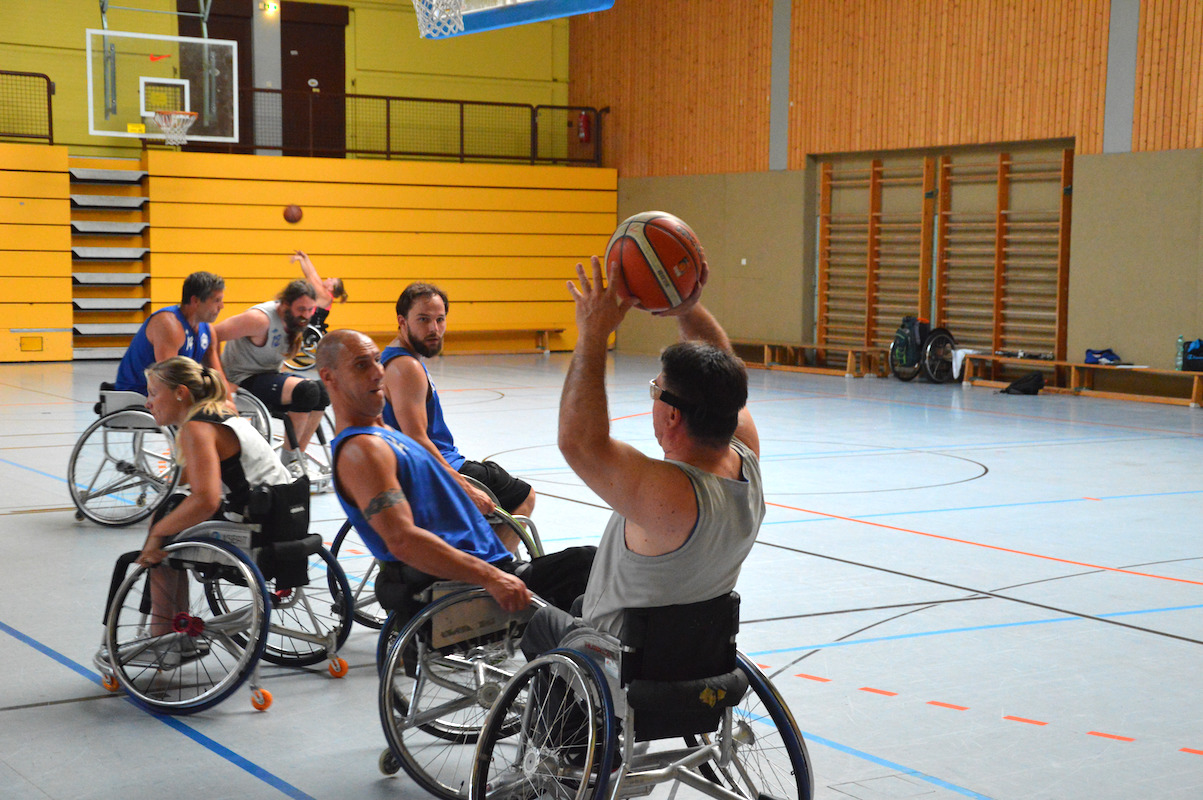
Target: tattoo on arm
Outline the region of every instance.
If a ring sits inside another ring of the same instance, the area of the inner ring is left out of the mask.
[[[375,516],[390,507],[395,505],[399,502],[405,500],[404,492],[400,488],[392,490],[387,490],[372,498],[363,510],[365,520],[369,521]]]

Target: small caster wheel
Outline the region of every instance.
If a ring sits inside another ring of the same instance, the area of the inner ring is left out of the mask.
[[[265,711],[272,705],[272,696],[269,690],[263,689],[254,689],[252,693],[251,703],[254,709],[260,711]]]
[[[85,518],[85,516],[81,510],[76,510],[74,516],[77,521],[83,521]]]
[[[387,776],[395,775],[400,770],[400,763],[390,749],[386,749],[381,752],[378,761],[378,766],[381,773]]]
[[[330,662],[328,666],[328,670],[331,676],[335,678],[343,678],[349,673],[349,665],[345,659],[338,657]]]
[[[116,692],[120,689],[120,685],[115,675],[104,675],[101,682],[103,687],[110,692]]]

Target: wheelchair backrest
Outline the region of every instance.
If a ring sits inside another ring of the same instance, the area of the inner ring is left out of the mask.
[[[109,383],[102,383],[99,394],[99,400],[94,409],[99,416],[103,416],[112,412],[129,408],[138,408],[145,409],[147,397],[141,393],[130,391],[118,391]]]
[[[623,621],[621,681],[625,685],[636,679],[659,681],[687,681],[719,675],[733,670],[737,664],[735,642],[739,621],[739,594],[732,592],[709,600],[691,604],[644,608],[629,608],[624,611]]]
[[[261,533],[255,542],[256,546],[278,542],[294,541],[303,538],[308,533],[310,504],[309,480],[305,475],[291,483],[257,487],[252,490],[248,511],[249,520],[261,526]]]

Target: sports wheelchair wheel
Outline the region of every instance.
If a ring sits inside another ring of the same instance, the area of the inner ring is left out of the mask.
[[[173,490],[179,480],[179,469],[173,457],[174,433],[171,428],[157,426],[150,412],[137,408],[126,408],[102,416],[90,425],[75,444],[70,456],[67,480],[77,519],[86,518],[101,525],[112,526],[128,525],[148,517]]]
[[[954,379],[953,368],[953,353],[956,343],[950,332],[944,328],[936,328],[931,331],[923,342],[921,349],[920,363],[923,374],[929,380],[935,383],[945,383]]]
[[[235,393],[234,402],[240,416],[246,418],[252,425],[266,440],[271,441],[272,436],[271,425],[271,416],[265,404],[257,397],[245,389]]]
[[[559,800],[582,800],[605,797],[616,748],[613,703],[605,677],[593,660],[575,651],[555,650],[525,665],[505,688],[485,722],[469,782],[469,800],[508,800],[549,797]]]
[[[309,585],[280,589],[273,580],[263,581],[271,609],[271,624],[264,640],[262,659],[271,663],[287,666],[307,666],[334,658],[349,635],[351,622],[347,600],[350,596],[350,588],[345,575],[332,555],[322,546],[310,561]],[[231,593],[236,599],[241,586],[220,580],[205,586],[210,608],[218,613],[231,606]],[[319,562],[325,574],[315,575],[314,558]]]
[[[732,762],[725,767],[716,767],[706,764],[700,770],[709,780],[745,797],[772,797],[781,800],[810,800],[813,792],[812,775],[808,753],[802,736],[787,706],[769,679],[743,653],[737,653],[737,664],[748,680],[749,690],[733,711],[732,732]],[[707,744],[722,740],[722,728],[715,733],[699,737]],[[696,745],[697,739],[687,736],[687,743]]]
[[[308,325],[302,335],[300,348],[297,353],[285,362],[288,367],[295,371],[303,371],[312,367],[315,362],[315,351],[324,334],[323,329],[313,325]]]
[[[380,570],[380,563],[362,542],[350,521],[345,521],[335,537],[330,550],[341,566],[351,587],[350,591],[352,614],[355,621],[367,627],[378,630],[383,626],[389,614],[380,606],[375,593],[375,582]]]
[[[252,674],[263,651],[268,634],[270,609],[266,586],[258,570],[239,549],[220,541],[209,539],[186,539],[166,545],[167,559],[153,568],[138,567],[122,582],[109,612],[105,649],[97,657],[97,664],[107,680],[113,677],[139,705],[152,711],[170,714],[190,714],[210,708],[228,697]],[[174,609],[156,614],[152,607],[152,581],[175,593]],[[210,588],[221,584],[225,603],[218,611],[208,601]]]
[[[448,800],[463,799],[477,741],[486,716],[504,687],[525,660],[517,648],[521,633],[533,609],[513,615],[501,610],[485,590],[478,588],[459,589],[434,601],[410,620],[392,643],[382,666],[379,699],[380,720],[393,758],[423,789]]]

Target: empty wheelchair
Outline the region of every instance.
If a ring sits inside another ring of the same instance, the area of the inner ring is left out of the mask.
[[[294,484],[262,490],[252,502],[250,523],[211,521],[190,528],[164,547],[168,558],[152,568],[138,566],[119,584],[108,610],[104,643],[94,660],[111,692],[122,688],[141,706],[160,713],[189,714],[211,708],[250,680],[252,706],[263,711],[272,703],[271,694],[259,684],[259,660],[295,668],[326,662],[332,677],[344,677],[349,667],[337,652],[348,636],[351,623],[347,580],[333,556],[321,545],[321,536],[308,533],[308,484],[303,478]]]
[[[341,527],[332,542],[330,550],[336,557],[347,575],[352,587],[354,621],[374,629],[382,629],[389,613],[382,608],[375,594],[375,582],[379,574],[380,564],[359,538],[351,523],[347,520]],[[536,527],[529,517],[511,515],[498,505],[496,497],[482,484],[469,477],[469,481],[490,496],[494,503],[494,512],[485,518],[494,527],[503,527],[512,531],[519,541],[520,552],[527,560],[544,554],[543,547]],[[398,629],[405,620],[394,620]],[[381,642],[388,642],[390,638],[383,638]],[[390,636],[395,639],[395,630]]]
[[[681,784],[698,793],[720,800],[783,798],[808,800],[812,795],[811,764],[799,729],[775,688],[757,667],[735,649],[734,635],[738,626],[738,596],[733,593],[701,603],[626,611],[623,641],[584,628],[570,633],[561,647],[524,665],[494,700],[482,730],[469,781],[470,800],[515,800],[519,798],[610,799],[649,795],[673,797]]]
[[[93,407],[99,417],[84,431],[72,449],[67,472],[67,482],[78,520],[88,519],[101,525],[118,526],[128,525],[147,518],[174,489],[179,479],[179,470],[174,458],[174,432],[170,427],[159,427],[145,407],[146,397],[140,393],[116,391],[111,383],[101,383],[99,401]]]

